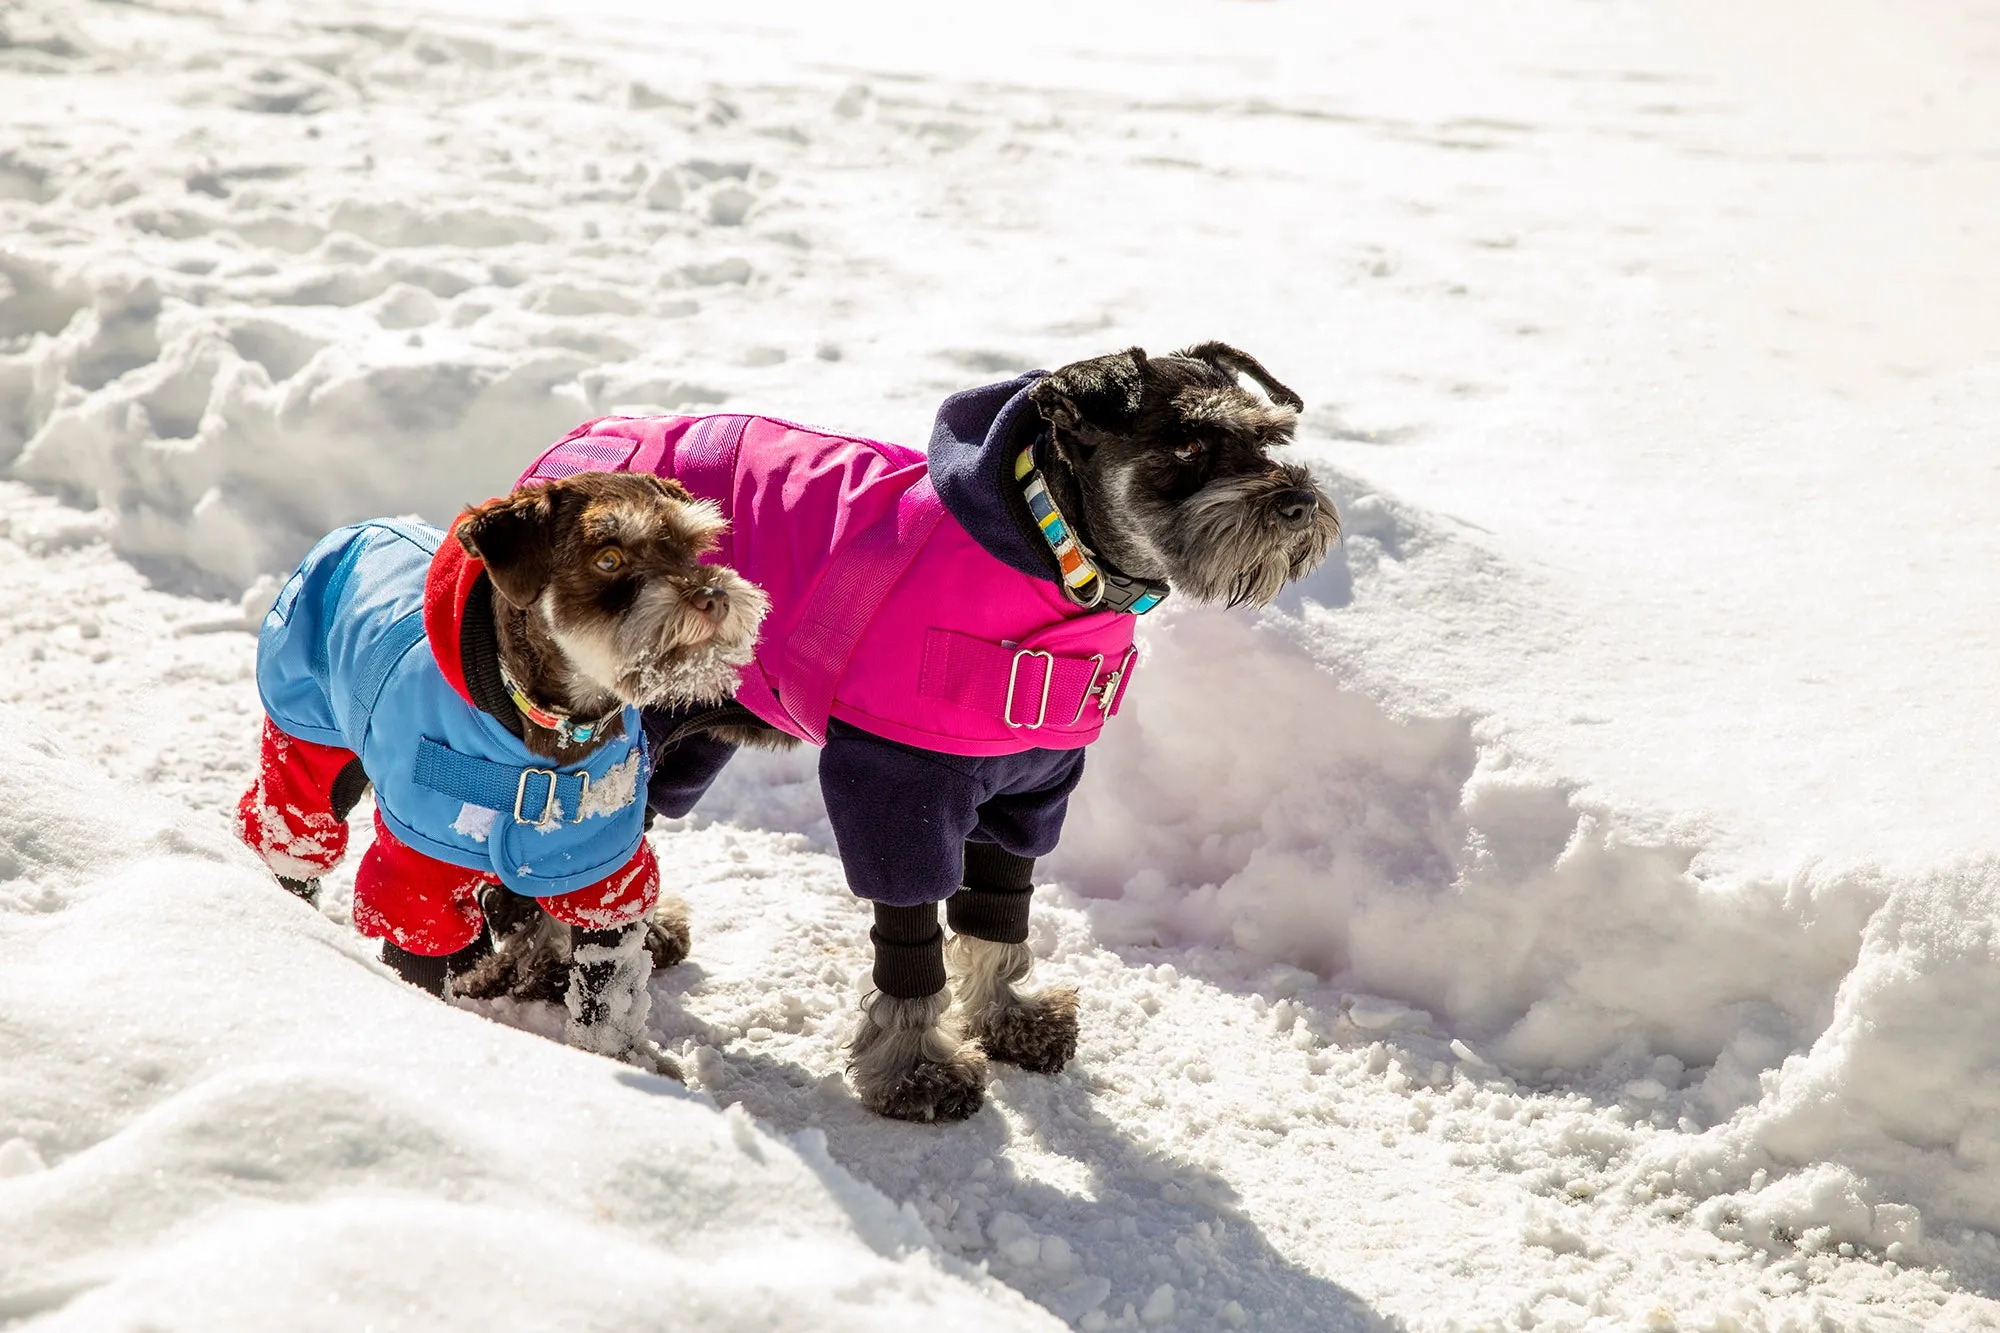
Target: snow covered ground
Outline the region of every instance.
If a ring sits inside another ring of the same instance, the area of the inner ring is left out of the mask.
[[[0,779],[0,1324],[49,1329],[850,1327],[1923,1329],[2000,1327],[2000,630],[2000,466],[1987,443],[2000,401],[2000,12],[1971,0],[1473,4],[1129,3],[963,7],[425,1],[397,6],[0,0],[0,701],[19,754]],[[655,1036],[684,1056],[693,1094],[560,1049],[551,1012],[455,1013],[400,988],[345,926],[342,881],[319,919],[273,890],[225,831],[256,735],[251,632],[280,575],[326,527],[380,512],[447,518],[584,415],[729,405],[920,443],[943,393],[1135,342],[1161,350],[1211,336],[1248,346],[1308,399],[1301,448],[1342,499],[1342,555],[1261,615],[1170,608],[1147,621],[1148,661],[1085,786],[1033,926],[1044,977],[1084,987],[1084,1046],[1061,1079],[1004,1074],[974,1121],[925,1130],[865,1116],[838,1076],[866,928],[832,857],[807,755],[739,763],[697,817],[654,836],[696,919],[694,957],[656,981]]]

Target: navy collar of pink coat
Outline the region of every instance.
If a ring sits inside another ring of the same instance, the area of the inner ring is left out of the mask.
[[[928,451],[929,475],[949,514],[992,556],[1021,573],[1061,584],[1061,573],[1054,554],[1042,537],[1014,475],[1015,461],[1022,449],[1044,429],[1040,414],[1028,400],[1028,389],[1047,372],[1033,371],[1017,379],[956,393],[940,404]]]
[[[1019,572],[1053,582],[1070,597],[1056,549],[1032,511],[1015,466],[1023,450],[1046,435],[1046,425],[1028,398],[1030,387],[1048,373],[1036,369],[1014,380],[952,394],[939,408],[928,452],[930,477],[947,510],[989,554]],[[1104,576],[1098,604],[1105,610],[1139,614],[1157,605],[1169,592],[1167,584],[1126,576],[1095,556],[1093,568]]]

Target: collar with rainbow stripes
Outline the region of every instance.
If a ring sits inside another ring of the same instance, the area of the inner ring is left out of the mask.
[[[1053,553],[1060,568],[1065,596],[1078,606],[1141,615],[1157,606],[1171,591],[1166,583],[1132,578],[1097,564],[1062,516],[1035,465],[1033,441],[1018,455],[1014,472],[1039,531]]]
[[[623,705],[592,721],[579,723],[563,710],[544,707],[535,703],[502,662],[500,666],[501,679],[517,709],[530,721],[557,734],[562,744],[570,746],[590,744],[600,731],[623,712]]]

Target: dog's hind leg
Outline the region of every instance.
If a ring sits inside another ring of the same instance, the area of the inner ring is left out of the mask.
[[[863,1104],[879,1115],[913,1121],[955,1121],[970,1117],[983,1103],[987,1059],[978,1044],[966,1040],[952,1007],[943,964],[943,940],[934,903],[907,908],[877,904],[873,932],[875,990],[864,998],[862,1016],[850,1045],[848,1067]]]
[[[358,758],[348,751],[287,736],[266,718],[262,734],[260,763],[256,780],[238,803],[236,826],[240,838],[265,861],[283,888],[316,909],[320,901],[321,875],[343,860],[348,841],[348,816],[370,784]]]
[[[383,941],[382,961],[408,983],[439,998],[445,997],[448,982],[455,982],[460,974],[474,970],[491,955],[491,945],[482,934],[470,944],[450,955],[422,955],[404,949],[391,940]]]
[[[994,844],[967,842],[965,856],[965,888],[947,900],[947,918],[955,933],[944,953],[967,1034],[980,1043],[990,1057],[1039,1073],[1056,1074],[1074,1057],[1078,1038],[1078,996],[1074,987],[1055,987],[1025,996],[1016,988],[1031,972],[1033,957],[1026,944],[1033,858],[1015,856]]]
[[[566,1044],[680,1080],[679,1066],[645,1036],[651,1002],[648,986],[653,965],[647,947],[647,925],[642,921],[605,929],[572,928],[570,979],[565,1001],[569,1016],[565,1031]]]
[[[499,884],[489,884],[479,894],[492,951],[474,967],[452,973],[453,994],[476,999],[509,998],[563,1004],[570,982],[570,929],[543,912],[536,899],[516,893]]]
[[[691,946],[690,908],[684,899],[661,897],[646,925],[646,947],[656,971],[677,965],[688,956]]]

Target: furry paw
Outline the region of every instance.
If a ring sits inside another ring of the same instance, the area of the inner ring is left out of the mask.
[[[676,898],[661,898],[647,924],[645,946],[652,959],[654,970],[658,971],[676,965],[689,955],[691,944],[688,903]]]
[[[492,952],[470,968],[451,977],[454,995],[484,1000],[503,998],[563,1004],[569,984],[570,967],[568,930],[551,919],[546,925],[540,924],[502,936]]]
[[[849,1048],[848,1069],[861,1102],[876,1114],[891,1118],[922,1122],[966,1120],[983,1105],[988,1059],[977,1043],[964,1040],[950,1011],[950,993],[942,991],[928,997],[900,998],[874,994],[864,1003],[861,1020]]]
[[[969,1118],[982,1108],[987,1074],[987,1058],[976,1044],[968,1043],[945,1062],[921,1059],[888,1085],[862,1089],[862,1100],[869,1110],[889,1118],[921,1122],[954,1122]]]
[[[620,1058],[625,1062],[644,1071],[685,1084],[686,1080],[678,1061],[649,1039],[642,1038],[637,1045]]]
[[[1078,1038],[1078,994],[1074,987],[1054,987],[1007,1005],[992,1005],[970,1019],[969,1032],[992,1059],[1013,1064],[1031,1072],[1051,1075],[1061,1072],[1076,1053]]]

